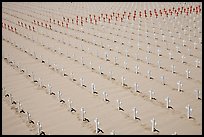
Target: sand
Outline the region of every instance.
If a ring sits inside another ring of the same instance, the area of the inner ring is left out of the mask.
[[[180,134],[184,135],[191,134],[202,134],[202,22],[202,12],[197,12],[179,14],[176,18],[174,13],[168,17],[159,14],[159,9],[165,9],[183,7],[187,8],[191,6],[195,7],[199,5],[202,7],[202,3],[151,3],[147,2],[139,3],[115,3],[111,2],[107,3],[69,3],[23,3],[20,2],[16,3],[2,3],[2,48],[2,135],[19,134],[38,134],[38,121],[42,126],[40,132],[50,135],[77,134],[97,134],[105,135],[109,134],[124,135],[134,134],[139,135],[163,135]],[[101,13],[109,15],[106,21],[98,20]],[[5,23],[17,29],[17,33],[7,28],[3,23]],[[98,118],[99,124],[99,131],[96,133],[95,118]],[[192,110],[190,118],[187,117],[187,104]],[[124,14],[123,22],[114,18],[120,13],[120,17]],[[167,109],[165,99],[167,96],[171,100]],[[151,121],[154,117],[156,124],[153,132]],[[133,107],[136,107],[137,113],[136,119],[134,119]],[[64,27],[57,24],[57,20],[64,21]],[[178,80],[182,83],[181,91],[178,91]],[[43,22],[43,26],[37,25],[33,20]],[[20,113],[18,109],[20,101],[21,107],[25,113]],[[30,119],[35,123],[29,123],[27,112],[31,115]],[[94,23],[93,15],[96,15],[98,25]],[[86,112],[82,121],[82,106]],[[159,15],[156,19],[154,13],[155,7]],[[148,17],[144,18],[144,10],[147,9]],[[35,31],[29,30],[28,25],[35,27]],[[171,65],[175,65],[175,73],[172,73]],[[91,86],[93,82],[95,86],[95,90],[93,94]],[[133,20],[133,14],[136,9],[136,21]],[[138,84],[138,91],[135,91],[134,83]],[[151,9],[153,16],[149,18],[149,9]],[[45,23],[52,26],[52,29],[46,28]],[[165,85],[162,84],[161,76],[164,76]],[[198,99],[196,96],[196,89],[200,91]],[[154,93],[151,99],[149,93],[151,89]],[[121,105],[119,110],[117,100],[121,100]],[[189,79],[186,73],[186,69],[190,70]],[[50,95],[48,83],[52,87],[50,91],[54,93]],[[142,17],[139,19],[139,11],[142,10]],[[24,23],[24,26],[18,25],[18,21]],[[148,77],[148,70],[152,71],[149,79]],[[85,79],[82,87],[81,85],[81,78]],[[67,17],[70,25],[66,28],[65,22],[68,23]],[[201,62],[196,66],[196,58]],[[135,66],[139,66],[139,70],[137,74]],[[104,92],[108,94],[104,102]],[[11,94],[16,104],[11,102]],[[131,11],[131,19],[128,20],[128,15]],[[90,21],[90,13],[93,20],[93,25]],[[172,54],[173,59],[169,59],[169,53]],[[79,25],[76,22],[77,15],[79,19]],[[83,18],[83,27],[81,24],[81,15]],[[84,22],[87,16],[89,22]],[[111,14],[113,18],[108,22]],[[158,65],[158,60],[160,60],[160,68]],[[75,23],[70,23],[73,18]],[[161,52],[158,56],[158,48]],[[60,90],[61,99],[58,94]],[[182,56],[185,57],[182,63]],[[124,79],[122,86],[122,76]],[[70,100],[72,103],[70,109]],[[179,49],[177,52],[177,45]]]

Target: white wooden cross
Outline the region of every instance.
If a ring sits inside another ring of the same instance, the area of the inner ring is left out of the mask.
[[[194,91],[196,95],[196,99],[200,99],[200,90],[196,89]]]
[[[103,74],[102,69],[101,65],[100,67],[99,65],[99,74]]]
[[[125,69],[129,68],[127,66],[127,61],[125,59],[124,64]]]
[[[146,60],[147,64],[151,63],[149,61],[149,56],[146,56]]]
[[[172,54],[173,53],[169,52],[169,58],[170,60],[173,59]]]
[[[139,86],[138,83],[135,83],[134,86],[134,91],[136,92],[140,91],[138,90]]]
[[[185,56],[183,54],[181,58],[182,58],[182,63],[184,63]]]
[[[152,132],[156,131],[155,130],[155,127],[157,123],[156,124],[154,117],[151,121],[152,125]]]
[[[94,121],[96,124],[96,134],[98,134],[99,124],[98,118],[97,117]]]
[[[171,65],[172,71],[172,73],[175,73],[175,65]]]
[[[122,109],[121,108],[121,104],[122,104],[121,100],[118,99],[116,100],[118,104],[118,110]]]
[[[103,100],[106,102],[107,101],[107,97],[108,95],[104,90],[103,94],[104,96]]]
[[[95,84],[93,83],[91,83],[91,90],[93,94],[95,91]]]
[[[157,52],[159,57],[161,54],[160,55],[161,51],[158,47]]]
[[[81,118],[83,122],[85,120],[85,116],[84,116],[86,112],[82,106],[81,111]]]
[[[137,115],[138,111],[137,112],[136,107],[134,107],[133,110],[133,119],[137,119]]]
[[[187,110],[187,118],[190,119],[192,111],[192,107],[191,109],[189,104],[185,107]]]
[[[162,62],[159,60],[157,61],[159,70],[161,67],[160,63]]]
[[[114,64],[117,65],[117,57],[114,57]]]
[[[148,70],[147,73],[148,80],[149,79],[151,78],[151,70]]]
[[[72,111],[72,103],[71,99],[68,99],[69,106],[69,110]]]
[[[61,101],[61,98],[62,94],[59,90],[58,92],[58,100]]]
[[[85,65],[84,62],[84,60],[82,56],[81,59],[81,64],[84,65]]]
[[[80,79],[80,86],[83,87],[84,83],[84,78],[82,76]]]
[[[169,108],[169,104],[171,101],[168,96],[165,98],[166,104],[166,108]]]
[[[165,85],[164,76],[163,74],[161,77],[161,81],[163,85]]]
[[[151,101],[153,97],[152,97],[155,93],[154,94],[153,90],[149,90],[150,95],[150,99]]]
[[[177,83],[178,87],[178,91],[181,91],[181,87],[183,86],[181,82],[182,81],[178,81]]]
[[[197,59],[195,60],[196,64],[197,69],[198,68],[200,63],[199,59]]]
[[[186,71],[187,80],[190,76],[188,75],[190,74],[190,70],[188,68]]]
[[[137,64],[135,67],[135,73],[138,74],[139,72],[139,66]]]
[[[125,79],[123,75],[121,78],[121,83],[123,87],[125,83]]]

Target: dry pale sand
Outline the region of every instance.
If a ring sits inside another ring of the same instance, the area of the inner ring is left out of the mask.
[[[130,134],[167,135],[176,134],[202,134],[202,10],[197,13],[193,10],[188,16],[184,12],[176,17],[175,13],[166,17],[164,7],[169,14],[169,8],[172,10],[181,7],[188,8],[202,7],[202,3],[115,3],[19,3],[2,3],[2,134],[36,134],[43,133],[52,135],[57,134],[100,134],[104,135],[109,134],[123,135]],[[190,118],[187,117],[187,106],[190,105],[191,111]],[[156,124],[153,132],[151,121],[154,117]],[[98,133],[96,133],[96,117],[99,122]],[[182,83],[181,91],[178,91],[178,80]],[[170,100],[168,109],[165,100],[167,96]],[[17,29],[16,32],[9,30],[8,25]],[[99,22],[98,16],[106,18],[106,13],[108,17],[105,22],[101,18]],[[85,109],[84,120],[82,120],[82,107]],[[133,12],[137,10],[135,22],[133,19]],[[134,106],[137,110],[136,119],[134,119]],[[172,73],[171,65],[175,65],[175,73]],[[138,83],[138,91],[135,91],[134,83]],[[95,83],[95,90],[92,94],[92,83]],[[161,76],[164,76],[165,85],[162,84]],[[147,9],[147,18],[144,17],[144,10]],[[149,18],[149,8],[152,12],[153,16]],[[154,10],[157,9],[158,18],[155,17]],[[29,30],[29,26],[35,27],[35,31]],[[191,70],[188,79],[186,69]],[[44,23],[43,26],[37,25],[37,21]],[[51,25],[52,29],[46,28],[45,24]],[[139,19],[139,11],[142,10],[142,17]],[[69,25],[66,29],[66,22],[69,17]],[[151,78],[148,78],[148,70],[151,71]],[[28,121],[28,112],[33,123]],[[150,100],[150,89],[154,92]],[[199,90],[199,97],[196,96],[196,89]],[[98,22],[95,25],[94,18],[94,14]],[[108,94],[104,102],[104,92]],[[118,111],[119,99],[122,103]],[[76,19],[78,15],[79,23],[77,26]],[[160,8],[163,13],[162,17],[159,13]],[[124,15],[123,23],[119,19]],[[111,23],[107,21],[112,15]],[[83,17],[83,27],[81,24],[81,17]],[[117,12],[120,18],[116,21]],[[90,23],[90,15],[94,24]],[[60,26],[62,21],[64,22],[64,27]],[[136,66],[140,67],[136,74]],[[131,13],[129,21],[128,19],[129,11]],[[70,23],[73,18],[75,23]],[[160,68],[158,65],[158,59],[160,62]],[[60,25],[56,24],[59,19]],[[196,64],[197,58],[200,63]],[[81,79],[84,80],[81,86]],[[59,97],[59,90],[62,95]],[[85,22],[87,16],[88,22]],[[172,53],[172,59],[169,58]],[[124,78],[123,84],[121,79]]]

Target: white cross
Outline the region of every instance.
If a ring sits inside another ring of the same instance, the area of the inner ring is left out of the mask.
[[[200,90],[196,89],[194,90],[196,95],[196,99],[200,99],[199,94],[200,96]]]
[[[166,103],[166,108],[169,108],[169,103],[172,101],[168,98],[170,97],[166,97],[165,99]]]
[[[192,111],[192,107],[191,109],[189,104],[185,107],[187,110],[187,118],[190,119]]]
[[[151,77],[151,70],[148,70],[147,73],[148,75],[147,76],[149,80]]]
[[[127,61],[124,61],[124,66],[126,70],[127,68]]]
[[[161,51],[158,47],[157,52],[158,52],[158,56],[162,55],[161,54],[160,55]]]
[[[188,75],[190,74],[190,70],[188,68],[186,71],[187,79],[191,76]]]
[[[93,94],[95,91],[95,84],[93,83],[91,83],[91,88]]]
[[[175,73],[175,65],[171,65],[172,71],[172,73]]]
[[[29,112],[27,112],[28,123],[29,121],[30,123],[30,118],[31,116]]]
[[[94,121],[96,124],[96,134],[98,134],[99,124],[98,118],[97,117]]]
[[[108,60],[108,54],[109,53],[105,52],[105,58],[107,62]]]
[[[162,61],[158,60],[157,63],[158,63],[158,67],[161,68],[160,62]]]
[[[138,74],[139,72],[139,66],[137,64],[135,67],[135,73]]]
[[[146,56],[146,61],[148,65],[149,63],[149,56]]]
[[[128,57],[129,56],[128,53],[128,49],[126,47],[125,52],[125,56]]]
[[[152,132],[156,131],[155,130],[155,127],[157,123],[156,124],[154,117],[151,121],[152,125]]]
[[[116,66],[117,62],[117,57],[114,57],[114,63]]]
[[[68,99],[69,105],[70,112],[72,109],[72,103],[71,99]]]
[[[84,116],[86,112],[82,106],[81,111],[81,116],[83,122],[85,118]]]
[[[181,87],[183,86],[181,82],[182,81],[178,81],[177,83],[178,87],[178,91],[181,91]]]
[[[133,110],[133,118],[136,119],[137,117],[138,110],[137,112],[136,107],[134,107]]]
[[[134,91],[137,92],[139,87],[138,83],[135,83],[134,86]]]
[[[164,76],[161,76],[161,81],[163,85],[165,85]]]
[[[81,88],[84,84],[84,78],[82,78],[84,77],[80,78],[80,82]]]
[[[122,102],[120,101],[122,100],[117,100],[118,106],[118,110],[120,110]]]
[[[61,101],[61,96],[62,94],[59,90],[58,92],[58,100]]]
[[[121,77],[122,82],[121,83],[123,87],[125,83],[125,79],[124,76]]]
[[[197,59],[195,60],[196,64],[197,69],[198,68],[200,63],[199,59]]]
[[[84,64],[83,57],[81,57],[81,62],[83,66]]]
[[[151,101],[152,97],[155,93],[151,90],[149,90],[150,95],[150,99]]]
[[[172,54],[173,53],[169,52],[169,59],[173,59]]]
[[[103,92],[104,98],[103,100],[106,102],[107,101],[107,97],[108,95],[105,91]]]
[[[183,54],[181,58],[182,58],[182,63],[184,63],[185,56]]]
[[[102,68],[103,67],[99,66],[99,73],[102,74],[103,72],[102,73]]]

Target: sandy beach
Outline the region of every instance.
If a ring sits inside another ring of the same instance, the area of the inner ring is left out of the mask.
[[[2,135],[37,135],[41,134],[50,135],[93,135],[97,134],[104,135],[198,135],[202,135],[202,8],[202,3],[196,2],[127,2],[68,2],[64,3],[58,2],[37,3],[27,2],[2,2]]]

